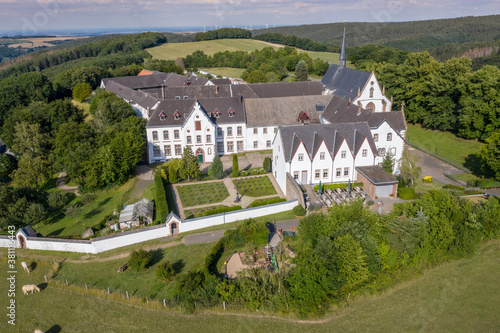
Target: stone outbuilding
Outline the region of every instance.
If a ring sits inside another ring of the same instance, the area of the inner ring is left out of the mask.
[[[398,180],[384,170],[377,166],[364,166],[360,167],[356,167],[358,174],[357,181],[363,183],[363,190],[372,198],[395,197],[397,196]]]

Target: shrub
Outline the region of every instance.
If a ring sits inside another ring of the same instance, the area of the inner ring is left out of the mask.
[[[398,188],[398,197],[404,200],[408,200],[415,199],[415,192],[414,188],[408,187],[404,187],[402,188]]]
[[[58,192],[59,191],[55,191],[48,194],[48,202],[50,209],[54,210],[58,210],[62,208],[66,205],[68,201],[68,197],[66,193]]]
[[[204,273],[207,275],[218,275],[217,264],[223,253],[225,248],[224,245],[224,237],[223,237],[213,246],[209,254],[205,257],[204,268]]]
[[[233,154],[232,174],[233,177],[237,177],[239,174],[238,158],[237,154]]]
[[[172,264],[168,261],[162,263],[157,267],[156,272],[156,276],[159,280],[164,281],[170,281],[175,274],[176,273],[174,269]]]
[[[228,207],[221,207],[197,213],[196,216],[196,217],[200,217],[218,214],[226,212],[234,211],[243,209],[242,208],[242,207],[238,205],[234,206]]]
[[[276,198],[266,199],[257,200],[253,202],[248,206],[250,207],[255,207],[267,205],[277,203],[286,201],[286,199],[277,197]]]
[[[432,183],[432,176],[425,176],[424,178],[423,176],[423,181],[426,183]]]
[[[92,87],[87,83],[77,83],[73,89],[72,93],[73,99],[79,102],[81,102],[86,99],[90,97],[92,93]]]
[[[341,183],[339,184],[323,184],[322,187],[322,191],[326,190],[327,189],[338,189],[336,188],[347,189],[348,187],[348,183]],[[351,188],[358,187],[362,187],[363,185],[363,183],[359,182],[357,183],[351,183]],[[317,192],[319,189],[319,185],[315,185],[314,187],[314,191]]]
[[[130,256],[129,262],[129,266],[132,270],[139,271],[145,269],[150,265],[152,258],[152,252],[143,250],[144,249],[138,249],[140,250],[133,251]]]
[[[374,202],[373,200],[369,200],[365,203],[369,206],[371,206],[375,203]]]
[[[461,191],[463,191],[461,192],[465,191],[465,188],[461,186],[458,185],[448,184],[442,187],[445,189],[451,189]]]
[[[272,167],[272,165],[270,157],[265,157],[263,163],[263,168],[266,172],[270,172]]]
[[[306,214],[306,210],[301,206],[303,205],[297,205],[292,209],[292,213],[297,216],[304,216]]]

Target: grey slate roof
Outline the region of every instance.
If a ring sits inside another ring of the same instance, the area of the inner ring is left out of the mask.
[[[211,82],[215,85],[222,85],[231,84],[231,80],[228,78],[223,78],[219,79],[212,79]]]
[[[251,88],[258,98],[270,98],[277,97],[296,96],[317,95],[321,95],[324,90],[324,88],[321,82],[315,81],[306,81],[302,82],[287,82],[265,83],[249,84],[248,87]]]
[[[398,180],[388,173],[379,167],[375,165],[376,166],[370,166],[356,167],[356,170],[359,172],[373,184],[376,185],[387,185],[394,184],[398,183]]]
[[[301,142],[303,143],[310,157],[314,157],[323,139],[332,157],[336,156],[344,139],[349,147],[349,149],[354,155],[358,152],[361,145],[366,138],[373,153],[377,155],[377,150],[367,123],[361,121],[360,123],[338,124],[303,125],[287,126],[280,126],[279,128],[286,162],[290,161],[294,155]]]
[[[328,105],[332,95],[313,95],[311,96],[298,96],[288,97],[266,98],[255,98],[245,99],[245,106],[247,122],[247,127],[262,126],[293,125],[302,123],[298,119],[299,115],[305,111],[310,118],[309,123],[319,123],[319,116],[322,112],[316,112],[316,104]]]
[[[403,112],[399,111],[383,112],[374,112],[360,108],[356,105],[338,97],[334,96],[321,116],[330,123],[344,123],[367,122],[370,128],[377,128],[385,119],[396,131],[406,130],[406,124]]]
[[[353,100],[357,95],[358,89],[362,89],[368,80],[370,75],[370,73],[346,67],[341,67],[332,63],[321,81],[325,87],[333,91],[335,95],[346,100]]]
[[[118,96],[130,103],[132,102],[137,104],[147,109],[153,107],[157,103],[157,99],[150,95],[146,93],[139,90],[134,90],[123,85],[117,82],[109,81],[106,86],[106,90],[114,93]]]
[[[182,126],[194,107],[196,100],[190,99],[185,100],[169,100],[161,101],[158,106],[151,110],[151,116],[147,123],[146,127],[180,126]],[[245,119],[244,105],[240,101],[239,97],[234,97],[232,98],[202,99],[198,100],[202,108],[210,119],[215,123],[223,124],[234,123],[243,123]],[[176,120],[174,117],[175,112],[179,112],[181,118]],[[235,112],[234,116],[230,117],[228,112],[232,108]],[[162,120],[160,117],[161,112],[165,112],[166,118]],[[216,109],[220,112],[220,116],[217,118],[214,114]]]
[[[27,237],[36,237],[37,235],[36,231],[29,225],[27,225],[27,226],[19,230]]]

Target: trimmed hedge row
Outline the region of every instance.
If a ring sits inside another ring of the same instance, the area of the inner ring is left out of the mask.
[[[156,173],[154,178],[155,188],[155,196],[156,216],[156,220],[165,221],[169,213],[169,210],[167,202],[165,189],[162,177],[160,172]]]
[[[218,276],[217,264],[223,253],[225,249],[224,242],[224,237],[222,237],[212,248],[210,252],[205,258],[205,260],[203,270],[206,275],[213,275]]]
[[[265,199],[257,200],[253,201],[249,206],[250,207],[257,207],[272,204],[286,201],[286,199],[277,197],[275,198]]]
[[[234,206],[228,207],[221,207],[205,211],[201,212],[196,214],[195,217],[201,217],[218,214],[226,212],[234,211],[243,209],[242,208],[242,207],[238,205]]]
[[[348,183],[341,183],[339,184],[322,184],[322,191],[326,190],[327,189],[335,189],[339,188],[343,189],[347,189],[348,185]],[[351,188],[356,187],[362,187],[364,184],[362,182],[358,182],[356,183],[351,183]],[[317,192],[319,189],[319,185],[315,185],[314,187],[314,191]]]

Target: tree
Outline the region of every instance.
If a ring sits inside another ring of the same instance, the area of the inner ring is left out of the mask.
[[[168,261],[164,262],[159,265],[158,266],[156,270],[156,277],[160,280],[166,282],[170,281],[175,274],[176,273],[174,268],[172,264]]]
[[[152,251],[148,251],[141,249],[134,251],[130,254],[129,265],[132,270],[139,271],[144,269],[148,267],[150,264],[152,260],[153,255]]]
[[[271,172],[272,166],[271,160],[270,157],[265,157],[263,163],[263,167],[266,172]]]
[[[307,81],[308,79],[308,73],[306,61],[302,60],[297,63],[295,71],[295,76],[294,80],[297,81]]]
[[[413,186],[416,179],[420,178],[422,169],[418,164],[420,160],[417,154],[411,152],[407,149],[405,149],[402,154],[401,160],[400,175],[402,179],[409,183]]]
[[[355,240],[351,234],[347,233],[346,235],[337,237],[334,242],[335,244],[337,260],[337,265],[341,280],[343,280],[345,289],[349,291],[355,288],[364,282],[369,279],[369,273],[368,266],[365,260],[366,256],[363,252],[363,250],[359,242]]]
[[[24,218],[27,223],[30,224],[36,224],[44,220],[46,213],[45,209],[42,204],[36,203],[32,203],[28,208],[24,214]]]
[[[88,204],[91,205],[92,210],[93,208],[93,203],[95,202],[97,195],[94,193],[87,193],[82,196],[81,202],[86,205]]]
[[[234,177],[238,177],[239,173],[238,158],[237,154],[233,154],[232,172],[232,176]]]
[[[182,168],[179,170],[180,172],[181,177],[186,178],[187,176],[188,182],[190,181],[190,177],[196,178],[199,174],[200,170],[200,166],[197,157],[194,155],[190,146],[186,146],[183,151],[182,157],[181,162],[182,160]]]
[[[493,133],[490,137],[486,139],[486,145],[482,147],[478,155],[482,162],[482,169],[485,175],[494,177],[495,179],[500,180],[500,131],[496,131],[498,132]]]
[[[382,169],[387,172],[387,173],[392,174],[393,172],[394,161],[391,154],[390,153],[386,153],[382,163]]]
[[[215,179],[221,179],[223,176],[223,165],[218,154],[216,153],[213,161],[208,172],[211,177]]]
[[[11,171],[14,166],[9,156],[5,154],[0,153],[0,175],[6,175]]]
[[[33,157],[29,155],[25,155],[20,158],[18,166],[18,169],[14,171],[14,175],[13,177],[17,184],[30,187],[36,187],[40,188],[50,179],[51,173],[51,168],[49,163],[44,157],[40,156]]]
[[[77,102],[81,102],[85,100],[91,96],[92,92],[92,87],[87,83],[77,83],[73,89],[72,93],[73,99],[77,101]]]
[[[21,156],[29,154],[31,156],[38,156],[46,154],[46,147],[48,143],[47,136],[41,132],[40,124],[36,123],[34,124],[30,124],[26,122],[19,122],[15,127],[14,142],[11,149]]]
[[[261,71],[259,70],[255,70],[250,72],[246,75],[245,81],[248,83],[263,83],[267,82],[267,78],[265,74]]]
[[[183,162],[179,159],[172,159],[167,163],[168,169],[168,175],[169,181],[172,185],[173,184],[178,182],[178,177],[179,171],[182,167]]]
[[[65,215],[70,217],[75,218],[77,224],[78,222],[78,214],[80,213],[81,209],[78,203],[74,203],[66,207],[65,211]]]
[[[55,211],[60,209],[66,205],[67,201],[67,197],[66,193],[62,192],[55,191],[49,193],[47,198],[50,209],[54,210]]]

